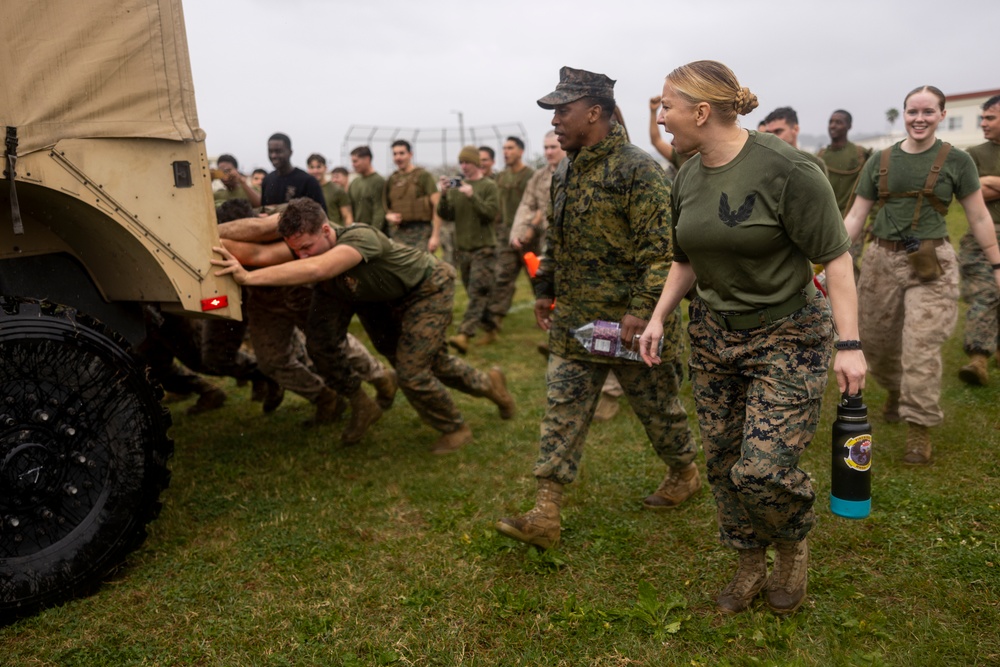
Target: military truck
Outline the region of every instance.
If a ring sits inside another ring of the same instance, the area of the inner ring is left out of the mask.
[[[180,0],[51,0],[5,3],[0,31],[0,128],[4,149],[0,199],[0,623],[92,590],[145,538],[145,526],[157,516],[169,476],[167,462],[173,452],[169,414],[161,405],[159,391],[130,351],[145,338],[142,307],[153,304],[165,311],[201,316],[240,318],[239,290],[233,281],[213,276],[211,247],[218,244],[204,132],[199,128]]]

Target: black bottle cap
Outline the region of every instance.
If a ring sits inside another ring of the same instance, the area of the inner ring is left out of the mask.
[[[861,392],[853,395],[844,394],[838,408],[838,417],[853,420],[863,420],[867,419],[867,407],[863,402],[863,398]]]

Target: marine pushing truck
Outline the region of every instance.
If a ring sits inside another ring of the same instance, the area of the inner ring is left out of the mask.
[[[210,259],[218,241],[204,131],[199,128],[180,0],[46,0],[42,2],[5,2],[0,30],[0,129],[3,133],[3,178],[0,182],[0,623],[92,590],[145,539],[145,526],[159,514],[161,492],[167,487],[173,443],[168,434],[170,418],[143,365],[130,352],[145,338],[144,305],[191,316],[240,318],[239,288],[231,280],[214,277]]]

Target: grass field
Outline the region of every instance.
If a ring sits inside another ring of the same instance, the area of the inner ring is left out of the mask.
[[[517,419],[501,423],[492,404],[460,395],[456,399],[476,435],[475,443],[452,456],[434,457],[426,451],[437,435],[420,422],[401,396],[359,447],[339,447],[339,426],[309,431],[300,426],[311,406],[293,397],[269,417],[233,386],[223,410],[191,418],[174,405],[176,454],[162,517],[151,526],[149,540],[99,592],[0,630],[0,664],[14,666],[255,665],[990,665],[1000,664],[1000,371],[991,363],[992,387],[973,389],[959,383],[961,325],[945,348],[944,406],[947,422],[934,431],[935,464],[927,469],[901,466],[905,426],[884,424],[878,414],[885,394],[872,384],[865,393],[874,426],[874,510],[866,521],[849,521],[829,514],[830,426],[837,396],[834,382],[828,389],[819,434],[802,460],[817,489],[819,523],[811,536],[810,597],[799,614],[779,619],[760,606],[732,618],[717,613],[712,600],[731,575],[735,555],[718,545],[714,505],[708,489],[672,513],[643,512],[640,499],[655,488],[664,471],[624,400],[619,417],[591,428],[582,474],[565,496],[563,541],[558,551],[540,552],[499,537],[491,526],[498,517],[530,508],[535,484],[531,475],[544,396],[544,362],[534,347],[543,337],[534,326],[527,286],[523,283],[499,344],[471,352],[468,359],[479,368],[502,364],[520,405]]]

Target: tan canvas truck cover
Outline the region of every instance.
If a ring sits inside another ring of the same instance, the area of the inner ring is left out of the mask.
[[[166,308],[203,312],[202,300],[227,297],[231,307],[214,310],[213,314],[239,317],[238,287],[230,280],[213,277],[211,246],[218,245],[203,129],[199,128],[181,4],[178,0],[0,0],[0,130],[17,141],[14,149],[8,138],[4,153],[15,153],[16,193],[11,195],[8,183],[0,180],[0,259],[57,252],[70,253],[84,265],[105,299],[159,302]],[[11,203],[16,197],[23,220],[23,234],[11,222]]]

